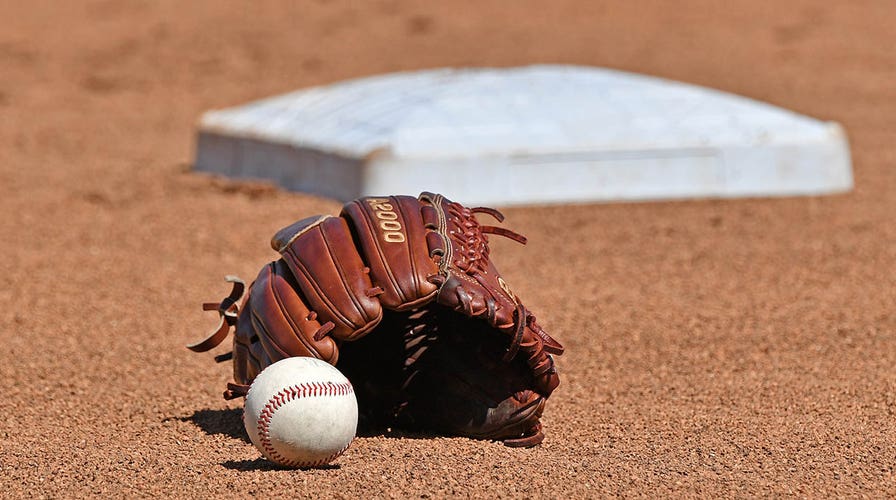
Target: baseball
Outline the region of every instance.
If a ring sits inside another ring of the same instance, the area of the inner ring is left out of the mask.
[[[287,467],[308,467],[321,466],[332,462],[346,450],[355,436],[358,419],[357,400],[350,382],[338,369],[323,361],[308,357],[290,357],[277,362],[264,369],[252,383],[246,397],[243,419],[246,430],[252,442],[268,460]]]

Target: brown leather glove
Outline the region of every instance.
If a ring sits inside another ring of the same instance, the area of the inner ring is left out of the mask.
[[[363,421],[373,426],[404,426],[478,438],[504,440],[508,445],[529,446],[542,441],[540,418],[547,398],[560,382],[550,354],[562,354],[563,347],[549,336],[506,285],[489,257],[487,234],[498,234],[525,243],[524,237],[503,228],[480,225],[474,214],[487,213],[502,222],[503,216],[493,208],[469,208],[426,191],[419,196],[365,197],[345,204],[340,217],[319,216],[303,219],[279,231],[270,242],[283,258],[263,267],[240,308],[243,283],[233,277],[235,291],[218,306],[206,304],[205,309],[217,309],[223,318],[220,327],[205,339],[188,347],[196,351],[207,351],[224,340],[231,325],[236,327],[233,354],[235,383],[229,383],[225,398],[241,397],[257,374],[269,364],[290,356],[314,356],[339,367],[354,384]]]

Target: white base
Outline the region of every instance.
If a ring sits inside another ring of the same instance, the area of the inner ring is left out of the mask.
[[[236,108],[206,113],[201,122],[195,169],[236,177],[272,180],[285,188],[347,200],[366,195],[407,194],[433,190],[465,204],[519,205],[573,202],[721,197],[814,195],[847,191],[853,187],[848,141],[841,127],[744,98],[684,84],[607,70],[558,66],[537,66],[502,70],[436,70],[368,78],[292,93]]]

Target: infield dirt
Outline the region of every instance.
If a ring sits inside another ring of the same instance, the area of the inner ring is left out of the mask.
[[[841,496],[896,495],[896,314],[896,193],[894,118],[896,63],[892,31],[896,13],[890,2],[736,1],[534,2],[266,2],[1,1],[0,6],[0,277],[0,322],[4,347],[0,352],[0,484],[6,497],[241,497],[249,496],[358,497]],[[665,77],[728,91],[843,124],[851,140],[857,187],[849,194],[831,197],[509,208],[507,226],[529,237],[526,248],[494,238],[492,251],[506,279],[568,352],[557,360],[563,379],[545,414],[547,441],[535,449],[511,449],[495,443],[462,439],[362,437],[330,468],[298,472],[270,467],[243,435],[240,402],[220,399],[231,368],[183,348],[215,325],[199,303],[226,296],[225,273],[251,279],[274,255],[267,242],[277,229],[307,215],[337,212],[335,201],[199,175],[190,171],[196,121],[202,111],[342,79],[395,71],[450,66],[515,66],[536,63],[589,64]]]

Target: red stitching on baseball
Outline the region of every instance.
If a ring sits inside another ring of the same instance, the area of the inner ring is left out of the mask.
[[[257,428],[259,434],[261,447],[272,460],[283,465],[291,467],[312,467],[325,465],[341,455],[348,447],[350,443],[338,451],[324,459],[312,462],[304,462],[297,460],[288,460],[277,452],[270,440],[270,426],[274,413],[285,404],[304,397],[347,395],[354,392],[350,382],[336,383],[328,381],[324,384],[315,382],[298,384],[281,389],[278,393],[271,397],[259,414]]]

